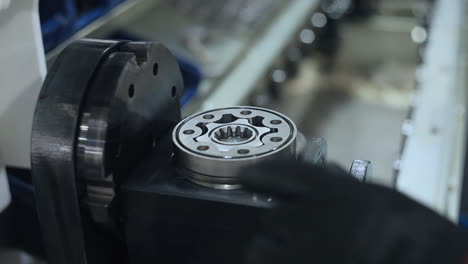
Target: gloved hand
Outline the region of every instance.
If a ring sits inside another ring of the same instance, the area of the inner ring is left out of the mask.
[[[324,168],[292,162],[266,164],[246,170],[241,174],[241,180],[245,187],[256,192],[267,193],[279,200],[279,205],[264,214],[262,228],[247,247],[245,254],[245,264],[263,264],[286,263],[290,264],[309,263],[330,263],[395,264],[409,263],[416,264],[439,263],[464,263],[467,253],[466,238],[463,231],[444,218],[400,193],[384,187],[359,182],[340,169],[333,167]]]

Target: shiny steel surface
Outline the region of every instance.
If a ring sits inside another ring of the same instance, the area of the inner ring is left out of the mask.
[[[351,176],[352,176],[360,181],[364,182],[368,180],[366,179],[372,177],[372,165],[370,161],[364,160],[354,160],[351,166],[350,171]]]
[[[180,171],[191,180],[199,184],[221,189],[228,189],[239,188],[236,178],[237,173],[244,167],[264,160],[282,157],[295,157],[297,130],[293,122],[284,115],[270,110],[253,107],[232,107],[208,111],[191,116],[180,122],[173,132],[173,140],[176,147],[176,154]]]

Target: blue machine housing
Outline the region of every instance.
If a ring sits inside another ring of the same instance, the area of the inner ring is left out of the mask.
[[[43,40],[45,51],[48,52],[64,42],[80,30],[97,19],[103,16],[119,4],[126,0],[41,0],[39,3],[39,8]],[[181,100],[182,106],[186,105],[196,94],[200,83],[202,79],[202,74],[199,66],[186,58],[174,53],[176,57],[183,77],[185,89],[185,93]],[[119,29],[112,34],[107,38],[114,39],[145,40],[144,37],[137,36]]]

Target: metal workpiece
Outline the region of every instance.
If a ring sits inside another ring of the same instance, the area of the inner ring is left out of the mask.
[[[364,182],[368,181],[370,177],[372,177],[373,170],[372,169],[372,165],[370,161],[364,160],[354,160],[351,166],[350,171],[350,175],[360,181]]]
[[[261,162],[281,158],[296,158],[296,138],[298,133],[295,124],[287,117],[279,113],[266,109],[251,107],[231,107],[213,110],[190,116],[179,123],[173,132],[173,139],[176,149],[177,166],[180,172],[188,179],[198,184],[218,189],[236,189],[241,187],[238,182],[237,177],[240,170],[247,166]]]

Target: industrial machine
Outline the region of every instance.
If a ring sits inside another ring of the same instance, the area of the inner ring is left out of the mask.
[[[241,171],[261,162],[283,159],[297,159],[318,164],[326,163],[326,142],[322,139],[306,140],[289,118],[277,112],[255,107],[229,107],[207,111],[190,116],[181,121],[180,97],[183,93],[182,79],[175,59],[163,45],[147,42],[83,40],[73,43],[60,54],[48,74],[40,93],[34,117],[31,148],[33,180],[38,213],[45,245],[49,263],[145,263],[157,260],[166,263],[208,263],[220,260],[224,263],[238,263],[241,256],[234,248],[240,248],[258,227],[259,213],[275,205],[275,199],[267,194],[251,192],[242,188],[238,180]],[[371,169],[369,162],[357,161],[352,164],[351,174],[362,180]]]
[[[389,27],[388,16],[408,13],[408,1],[276,1],[252,0],[261,16],[252,16],[244,6],[227,0],[240,15],[224,15],[229,11],[212,0],[149,1],[145,0],[124,2],[102,17],[64,39],[55,37],[44,40],[48,52],[45,56],[41,43],[37,1],[18,1],[0,1],[1,59],[10,65],[0,75],[3,87],[0,100],[0,209],[9,214],[19,201],[30,206],[14,212],[19,229],[11,229],[12,237],[27,238],[29,245],[18,247],[42,255],[46,250],[48,263],[146,263],[156,261],[167,263],[238,263],[241,256],[232,250],[246,243],[246,239],[259,227],[258,215],[276,205],[277,201],[267,193],[255,193],[243,188],[239,181],[241,171],[262,162],[288,158],[320,165],[327,162],[327,143],[324,139],[304,136],[295,117],[288,112],[269,108],[282,100],[287,82],[299,75],[305,61],[316,55],[334,57],[340,52],[339,20],[354,9],[359,17],[378,10],[373,26],[384,28],[393,34],[405,26],[411,29],[405,37],[417,47],[418,68],[415,74],[416,91],[402,129],[403,139],[396,159],[391,187],[403,192],[453,220],[468,225],[466,192],[463,196],[463,184],[466,140],[465,91],[466,4],[461,0],[438,1],[414,1],[423,4],[412,11],[416,21],[396,17],[397,26]],[[356,159],[351,165],[350,176],[364,181],[373,175],[370,161]],[[196,86],[187,85],[181,57],[201,68],[195,71]],[[353,36],[369,58],[376,45],[360,38],[357,30],[343,33]],[[364,131],[364,116],[353,116],[352,124]],[[0,214],[0,243],[2,236],[3,218]],[[399,45],[381,45],[388,51]],[[201,8],[202,3],[210,3],[210,9]],[[220,22],[215,27],[208,17]],[[69,29],[54,31],[59,32],[71,34]],[[381,143],[371,143],[380,151]],[[11,189],[14,202],[9,206]],[[47,58],[48,74],[45,79]]]
[[[57,13],[39,14],[46,6],[46,1],[7,1],[0,4],[2,61],[13,61],[1,74],[3,85],[0,112],[2,130],[0,134],[0,222],[0,242],[15,242],[5,246],[17,248],[42,256],[46,248],[51,263],[69,263],[70,259],[81,263],[85,258],[90,262],[105,259],[111,255],[120,261],[149,259],[145,254],[161,255],[151,248],[140,252],[138,243],[147,243],[137,232],[147,232],[140,230],[127,231],[121,220],[125,218],[127,206],[137,208],[122,201],[136,201],[139,191],[124,188],[137,185],[128,182],[135,170],[141,167],[157,171],[164,169],[164,177],[182,184],[171,196],[163,189],[158,193],[164,197],[188,197],[195,201],[208,200],[226,206],[239,204],[241,208],[265,208],[273,203],[267,197],[246,192],[235,181],[238,172],[228,160],[223,166],[228,175],[217,172],[218,161],[203,160],[212,166],[209,181],[202,177],[204,172],[173,162],[173,153],[183,153],[172,149],[171,132],[181,117],[182,107],[197,91],[190,86],[184,95],[185,75],[183,81],[178,68],[183,68],[180,57],[187,57],[201,65],[205,79],[196,100],[184,109],[185,113],[227,105],[240,105],[263,78],[278,87],[270,75],[283,51],[292,50],[295,55],[300,49],[311,50],[310,46],[315,40],[314,32],[310,29],[301,34],[303,23],[311,27],[308,16],[317,9],[319,2],[302,0],[286,5],[277,0],[266,13],[262,11],[269,1],[258,1],[257,15],[248,21],[233,17],[239,34],[234,37],[217,35],[209,49],[227,48],[226,57],[207,62],[200,58],[205,52],[186,52],[197,46],[198,34],[189,33],[186,47],[180,48],[176,40],[166,38],[172,50],[179,54],[178,61],[163,46],[140,42],[104,41],[81,41],[69,44],[79,37],[97,35],[101,38],[122,38],[111,24],[131,13],[139,19],[144,8],[164,14],[168,8],[176,13],[194,1],[181,1],[176,5],[171,1],[108,1],[102,17],[91,23],[89,19],[96,12],[76,13],[70,0],[64,14],[58,5],[51,5]],[[234,166],[239,169],[261,161],[277,158],[298,158],[318,162],[325,161],[326,145],[323,139],[314,139],[308,145],[291,120],[272,111],[255,109],[256,116],[243,115],[240,127],[232,117],[233,126],[217,131],[220,136],[208,139],[214,144],[235,147],[233,143],[223,144],[225,139],[246,137],[245,144],[253,147],[234,150],[239,156],[230,160],[245,160]],[[165,167],[140,165],[156,153],[158,163],[170,164],[171,172]],[[131,28],[122,28],[128,39],[150,39]],[[293,56],[283,71],[296,72],[301,58]],[[239,89],[233,96],[221,96],[230,99],[222,102],[216,98],[233,87],[233,79]],[[276,116],[283,124],[268,124],[262,129],[262,118]],[[353,169],[356,175],[364,173],[368,165],[355,163]],[[121,256],[96,249],[97,243],[107,243],[109,252],[122,252]],[[316,34],[327,25],[326,16],[322,13]],[[160,32],[152,28],[159,37],[178,36],[171,31]],[[234,13],[246,9],[231,0]],[[180,25],[182,29],[200,17],[196,15]],[[282,139],[267,134],[282,132],[291,135]],[[242,74],[247,65],[255,65],[249,75]],[[42,238],[38,228],[36,209],[42,226]],[[263,149],[257,151],[265,138],[270,140]],[[132,218],[132,227],[145,227],[134,223],[142,218]],[[15,74],[22,71],[30,73],[20,78]],[[239,60],[240,55],[249,52],[245,60]],[[242,82],[231,77],[242,75]],[[198,176],[187,175],[187,168]],[[151,201],[148,206],[164,204]],[[193,157],[197,158],[198,149],[194,149]],[[41,42],[41,29],[46,53]],[[131,240],[128,250],[122,249]],[[255,59],[262,53],[262,61]],[[168,242],[167,249],[175,246]],[[225,25],[228,33],[230,21]],[[286,123],[291,127],[283,131]],[[219,11],[214,8],[211,13],[215,14]],[[49,74],[44,81],[47,67]],[[122,3],[110,10],[117,2]],[[11,203],[10,192],[14,195]]]

